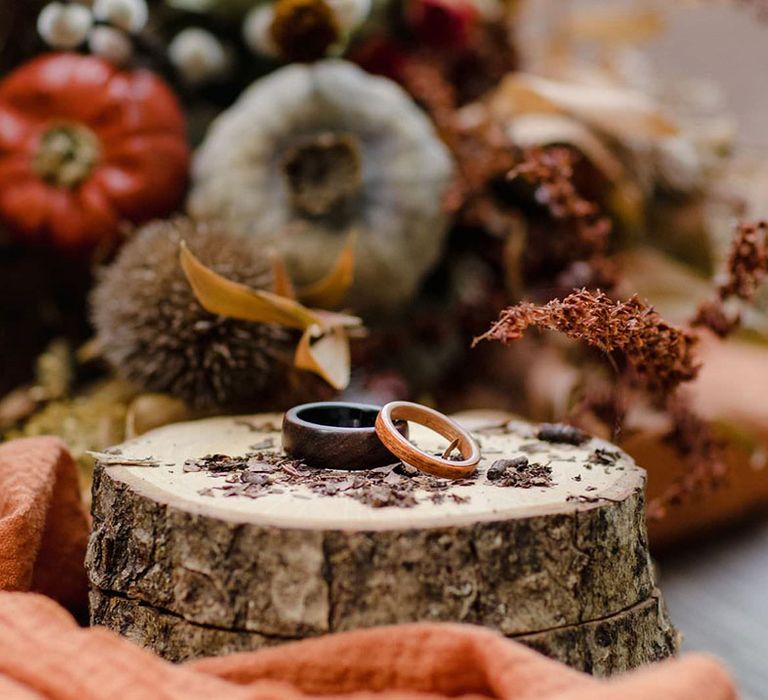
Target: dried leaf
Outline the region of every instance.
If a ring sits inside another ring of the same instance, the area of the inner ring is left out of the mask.
[[[353,230],[349,236],[346,244],[340,253],[333,267],[329,273],[318,281],[299,290],[298,295],[302,301],[313,307],[332,308],[340,305],[347,293],[353,281],[355,265],[355,246],[357,235]]]
[[[349,383],[351,370],[351,363],[348,338],[344,329],[339,327],[333,328],[324,333],[319,326],[313,326],[306,329],[298,345],[294,359],[294,363],[297,368],[309,371],[318,375],[336,389],[340,390],[346,388]]]
[[[556,81],[524,73],[513,73],[504,79],[490,102],[491,109],[496,118],[507,119],[526,113],[549,113],[568,114],[619,139],[632,140],[644,137],[651,139],[675,135],[678,131],[673,122],[663,114],[658,105],[641,93],[629,89],[604,85]]]
[[[511,121],[508,127],[508,133],[514,144],[523,148],[554,145],[571,145],[580,152],[611,181],[626,178],[625,168],[619,159],[587,126],[575,119],[563,114],[539,113],[523,114]]]
[[[273,278],[272,292],[276,294],[291,299],[296,299],[297,297],[295,290],[282,257],[276,253],[271,258]]]
[[[294,300],[272,293],[260,290],[254,290],[244,285],[228,280],[202,264],[182,241],[180,255],[181,265],[197,299],[205,309],[212,313],[254,322],[271,323],[302,330],[319,323],[319,319],[313,312]]]
[[[345,388],[349,381],[351,364],[349,348],[348,329],[361,326],[362,321],[359,317],[318,309],[309,309],[297,301],[269,292],[252,289],[244,285],[230,281],[203,265],[182,242],[180,256],[181,265],[198,301],[210,312],[248,321],[277,324],[304,331],[294,357],[294,366],[317,374],[337,389]]]
[[[94,336],[78,347],[75,353],[75,359],[80,365],[97,359],[101,357],[103,349],[100,341],[98,337]]]

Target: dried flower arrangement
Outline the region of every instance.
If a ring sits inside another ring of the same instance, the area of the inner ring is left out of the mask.
[[[740,224],[729,248],[716,228],[725,206],[718,194],[732,134],[726,114],[701,115],[693,95],[669,97],[661,78],[625,70],[621,52],[659,29],[656,11],[566,18],[541,59],[523,58],[518,41],[521,18],[518,1],[420,0],[374,3],[369,0],[164,0],[96,0],[91,3],[34,3],[13,21],[39,36],[0,56],[11,71],[0,84],[0,252],[24,250],[40,256],[67,255],[77,288],[69,305],[80,309],[81,323],[49,332],[82,343],[91,270],[100,265],[90,296],[93,341],[68,357],[72,377],[63,393],[50,392],[30,372],[5,382],[27,386],[0,402],[3,431],[30,432],[36,415],[93,390],[96,379],[121,378],[114,401],[135,431],[179,412],[165,403],[154,419],[133,406],[159,391],[188,413],[275,407],[335,390],[374,400],[419,397],[448,409],[482,405],[515,410],[537,419],[566,420],[620,441],[648,430],[637,424],[640,414],[666,420],[663,438],[687,465],[664,494],[655,490],[656,510],[722,480],[723,431],[694,410],[700,346],[710,347],[709,330],[722,337],[768,338],[766,313],[752,303],[768,271],[766,224]],[[600,65],[578,61],[577,44],[597,44],[606,60]],[[473,337],[512,343],[502,354],[490,342],[469,347]],[[44,349],[39,338],[22,352],[31,357]],[[705,279],[723,267],[711,290]],[[561,333],[527,334],[531,326]],[[46,46],[57,52],[34,58]]]

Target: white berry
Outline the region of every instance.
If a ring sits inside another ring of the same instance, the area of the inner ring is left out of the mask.
[[[66,5],[59,2],[52,2],[43,8],[38,17],[37,24],[38,33],[49,46],[59,49],[71,49],[76,47],[84,41],[93,23],[93,17],[89,9],[81,5],[74,4]]]
[[[201,83],[221,75],[226,70],[228,62],[226,52],[221,42],[209,31],[198,28],[189,28],[180,32],[171,42],[168,49],[170,60],[189,83]]]
[[[371,0],[325,0],[326,4],[332,9],[342,29],[347,32],[352,32],[366,19],[370,12],[371,8]]]
[[[279,55],[279,50],[272,37],[270,29],[274,18],[274,10],[271,4],[257,6],[251,10],[245,18],[243,26],[243,37],[246,44],[254,53],[266,56],[275,57]]]
[[[146,24],[148,17],[148,8],[145,0],[95,0],[93,7],[93,12],[96,19],[128,32],[136,33],[142,30]]]
[[[122,66],[130,60],[133,52],[132,42],[125,32],[115,28],[106,26],[97,26],[92,29],[88,37],[88,43],[90,52],[107,60],[118,66]]]

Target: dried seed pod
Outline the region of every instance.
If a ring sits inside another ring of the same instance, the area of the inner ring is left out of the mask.
[[[441,199],[453,174],[453,162],[431,123],[399,86],[385,78],[375,77],[346,62],[328,59],[311,65],[294,65],[282,68],[254,84],[235,104],[215,121],[198,152],[189,207],[194,216],[223,220],[230,229],[264,244],[273,245],[282,253],[297,284],[313,283],[332,267],[351,230],[357,232],[355,281],[349,297],[357,310],[396,308],[411,299],[421,279],[438,258],[448,222]]]
[[[183,399],[196,406],[262,405],[269,402],[271,392],[290,366],[296,338],[290,331],[278,326],[227,319],[208,313],[197,302],[179,264],[179,244],[183,239],[200,259],[213,269],[231,279],[258,288],[267,288],[271,282],[269,261],[247,239],[229,234],[221,228],[181,219],[153,222],[144,227],[123,248],[114,264],[104,270],[92,296],[92,317],[105,356],[121,376],[138,384],[143,390],[167,393]]]

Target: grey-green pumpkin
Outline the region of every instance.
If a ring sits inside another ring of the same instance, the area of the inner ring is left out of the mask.
[[[441,199],[453,175],[453,164],[446,146],[440,141],[430,120],[398,85],[387,79],[371,75],[343,60],[327,60],[308,65],[289,65],[254,83],[231,108],[215,119],[195,159],[189,210],[193,216],[223,220],[229,230],[251,237],[282,254],[297,284],[313,283],[329,271],[352,231],[357,233],[355,279],[347,301],[358,311],[392,310],[410,301],[423,277],[439,258],[449,221]]]

